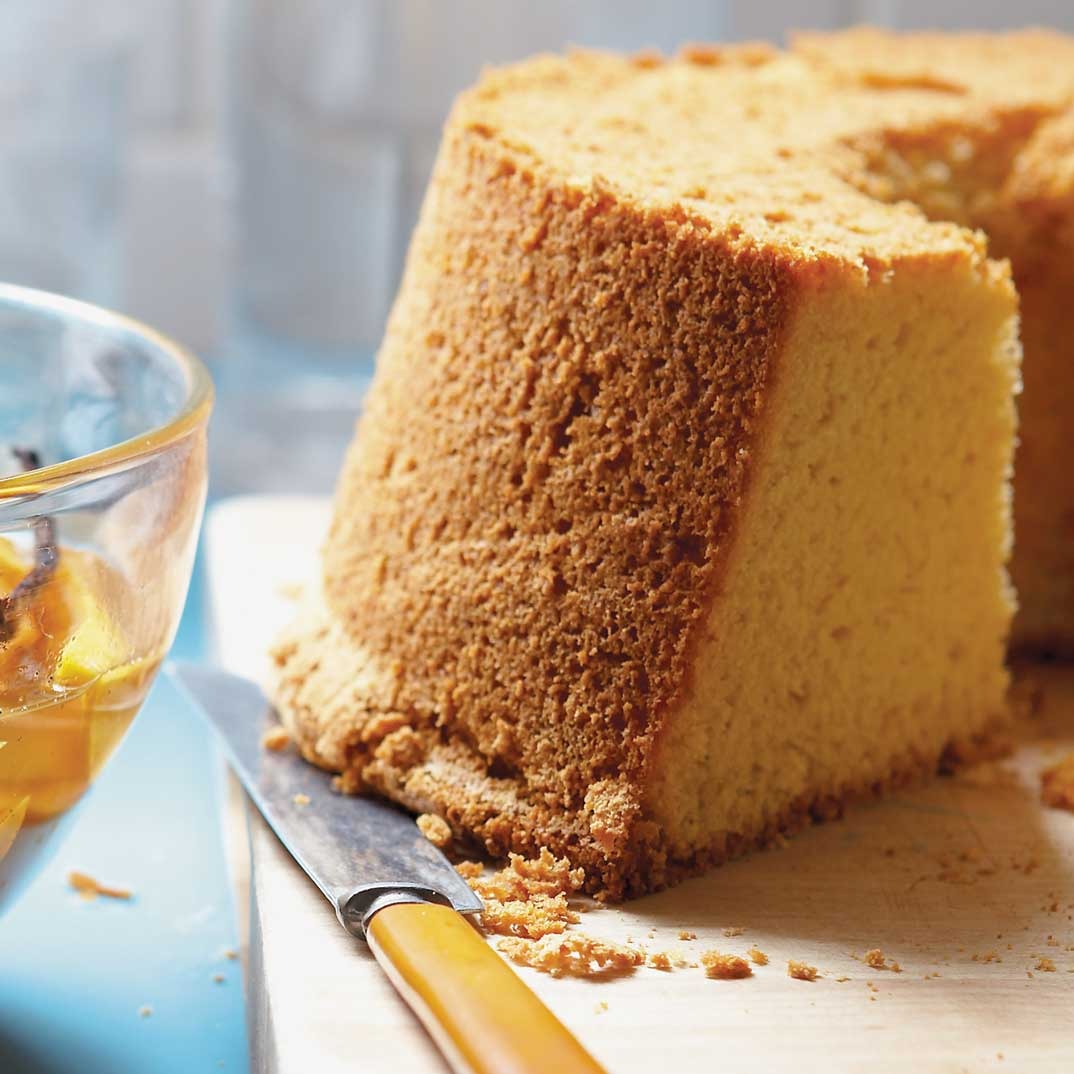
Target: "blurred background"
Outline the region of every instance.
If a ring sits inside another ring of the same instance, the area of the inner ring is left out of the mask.
[[[0,89],[5,127],[0,143],[0,278],[103,302],[152,323],[190,346],[209,362],[220,390],[213,437],[212,487],[216,496],[244,491],[326,491],[331,488],[364,389],[435,152],[439,128],[455,92],[474,80],[482,66],[573,43],[629,50],[652,46],[669,52],[685,41],[766,38],[781,42],[788,27],[833,28],[862,21],[895,27],[992,28],[1038,24],[1074,31],[1074,5],[1066,0],[775,0],[223,0],[0,0]]]

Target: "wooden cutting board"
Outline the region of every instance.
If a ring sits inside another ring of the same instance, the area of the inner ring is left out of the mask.
[[[694,1071],[952,1074],[963,1071],[1074,1071],[1074,815],[1040,806],[1039,772],[1074,746],[1074,668],[1040,667],[1028,673],[1041,690],[1038,713],[1012,757],[855,810],[845,820],[804,831],[785,848],[756,854],[664,893],[584,915],[581,929],[608,939],[638,942],[651,951],[678,950],[693,962],[706,948],[741,954],[753,944],[770,959],[750,980],[708,981],[700,969],[642,969],[629,976],[602,980],[554,979],[523,968],[524,979],[612,1072]],[[255,1071],[419,1074],[447,1069],[363,946],[343,933],[326,903],[256,816],[250,821],[251,905],[248,980]],[[328,513],[324,501],[299,498],[250,498],[220,503],[208,520],[208,564],[218,657],[228,668],[254,677],[264,675],[266,644],[289,615],[294,587],[311,574]],[[812,984],[786,975],[790,958],[817,966],[822,976]],[[870,948],[899,963],[901,972],[873,969],[861,959]]]

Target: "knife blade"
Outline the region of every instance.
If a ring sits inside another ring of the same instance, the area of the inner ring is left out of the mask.
[[[256,684],[218,669],[174,661],[166,668],[170,677],[216,731],[234,770],[256,807],[297,862],[330,901],[347,933],[365,938],[385,974],[422,1023],[456,1074],[606,1074],[600,1065],[489,946],[464,915],[480,914],[483,904],[438,849],[426,840],[411,817],[382,799],[335,794],[330,775],[291,753],[264,749],[263,733],[276,723],[270,702]]]
[[[176,661],[169,666],[170,675],[216,729],[234,770],[261,814],[294,858],[332,904],[341,923],[353,935],[363,935],[365,918],[388,902],[412,898],[447,905],[464,914],[479,914],[483,908],[480,900],[441,852],[422,835],[411,816],[382,799],[338,794],[331,789],[331,776],[291,752],[267,751],[261,743],[265,732],[277,724],[271,704],[257,684],[219,669]]]

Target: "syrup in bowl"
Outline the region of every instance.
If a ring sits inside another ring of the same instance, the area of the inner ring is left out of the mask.
[[[75,549],[59,548],[50,571],[35,584],[17,591],[34,568],[10,541],[0,537],[0,594],[5,594],[0,635],[0,909],[24,886],[44,861],[64,825],[117,746],[143,702],[160,661],[159,654],[133,656],[109,608],[123,581],[98,556]]]

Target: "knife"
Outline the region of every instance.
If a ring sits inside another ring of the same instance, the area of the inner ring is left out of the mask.
[[[436,847],[423,837],[411,816],[382,799],[341,795],[331,790],[331,776],[289,752],[273,752],[262,747],[263,734],[277,722],[270,703],[255,683],[215,668],[177,662],[169,664],[167,673],[216,731],[234,770],[256,807],[293,857],[331,903],[345,931],[367,941],[381,968],[424,1026],[456,1074],[602,1074],[604,1070],[487,943],[466,916],[482,913],[481,901]]]

